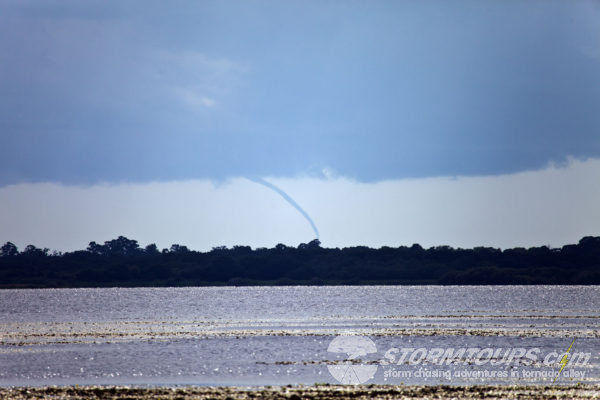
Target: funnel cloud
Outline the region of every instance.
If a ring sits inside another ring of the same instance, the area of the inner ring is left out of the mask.
[[[276,192],[298,211],[309,223],[316,236],[317,239],[319,239],[319,233],[317,228],[311,217],[308,214],[299,204],[284,191],[275,185],[261,178],[246,178],[251,181],[262,185]]]

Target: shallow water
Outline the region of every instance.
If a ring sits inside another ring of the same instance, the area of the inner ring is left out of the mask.
[[[572,370],[585,376],[559,377],[556,382],[596,382],[599,376],[600,320],[600,287],[550,286],[412,286],[381,286],[347,287],[148,288],[0,290],[0,385],[99,384],[271,384],[337,382],[335,368],[376,372],[366,383],[547,383],[553,380],[540,372],[553,372],[561,367],[559,358],[553,365],[522,365],[515,362],[495,367],[489,362],[482,365],[463,357],[439,367],[435,362],[389,363],[389,350],[395,348],[446,348],[539,349],[539,358],[554,351],[564,353],[572,342],[572,350],[591,354],[588,362]],[[356,335],[370,339],[377,349],[350,361],[352,355],[327,351],[330,344],[338,335]],[[477,376],[469,373],[505,371],[509,377]],[[528,370],[540,373],[528,376]]]

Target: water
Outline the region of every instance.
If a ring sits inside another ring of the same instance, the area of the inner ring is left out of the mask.
[[[548,383],[553,381],[551,374],[559,370],[561,357],[573,342],[572,351],[591,355],[585,363],[568,365],[563,372],[574,376],[560,376],[556,382],[596,382],[599,376],[600,324],[600,286],[556,286],[374,286],[352,287],[333,287],[140,288],[0,290],[0,385],[103,384],[180,385],[255,385],[327,382],[373,383]],[[432,349],[454,350],[451,358],[438,364],[434,358],[420,360],[415,351],[402,361],[398,353],[407,348],[424,349],[433,357]],[[534,352],[535,360],[515,353],[512,361],[492,365],[492,361],[516,348]],[[485,363],[485,351],[470,357],[456,351],[474,348],[499,352]],[[333,340],[340,335],[344,337],[340,353],[328,351]],[[361,352],[362,338],[372,342],[374,351]]]

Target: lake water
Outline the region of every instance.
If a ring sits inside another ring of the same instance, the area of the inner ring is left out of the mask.
[[[170,385],[262,385],[328,382],[367,383],[450,383],[551,383],[598,382],[600,375],[600,286],[338,286],[327,287],[128,288],[0,290],[0,385],[105,384]]]

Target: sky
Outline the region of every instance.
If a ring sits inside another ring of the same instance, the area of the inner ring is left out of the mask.
[[[502,247],[567,244],[600,231],[598,180],[600,147],[600,3],[593,1],[197,1],[62,1],[0,0],[0,241],[65,250],[85,248],[90,240],[101,242],[121,235],[166,247],[176,242],[201,251],[220,245],[271,246],[278,243],[294,245],[319,237],[324,246],[442,245]]]

